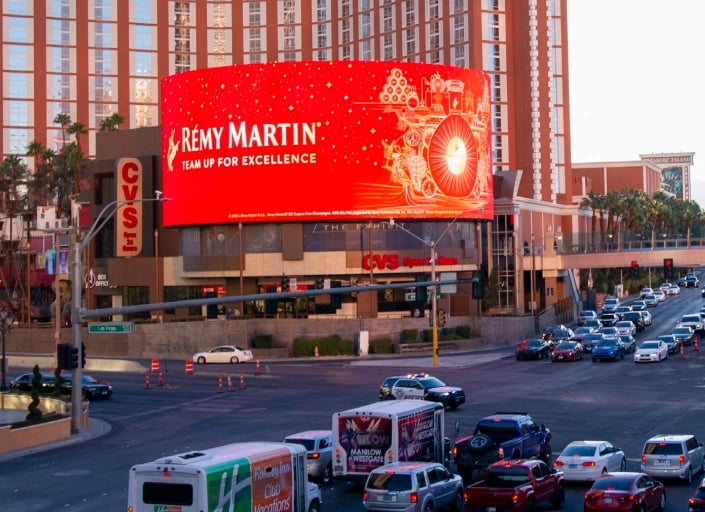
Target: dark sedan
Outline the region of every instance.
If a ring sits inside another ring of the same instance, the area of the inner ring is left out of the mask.
[[[580,342],[573,341],[566,341],[558,344],[551,353],[551,362],[570,361],[583,360],[583,348]]]
[[[701,483],[695,491],[691,497],[688,502],[688,512],[705,512],[705,484]]]
[[[548,358],[551,352],[550,345],[547,341],[540,339],[525,339],[516,347],[516,360],[541,359]]]
[[[32,387],[32,382],[34,377],[34,373],[24,373],[11,381],[10,386],[10,390],[23,391],[31,391]],[[54,391],[56,379],[54,375],[49,373],[40,373],[40,392],[45,393],[50,393]]]
[[[665,510],[666,504],[666,492],[664,484],[643,473],[633,472],[615,472],[605,474],[596,480],[592,486],[584,495],[584,511],[588,512],[604,510],[617,511],[646,511]]]
[[[85,399],[90,400],[108,399],[112,396],[113,390],[111,385],[100,381],[92,376],[83,374],[82,377],[82,394]],[[72,375],[67,373],[61,375],[62,385],[62,389],[64,393],[71,393],[72,383]]]
[[[668,354],[675,354],[679,353],[682,342],[677,339],[675,335],[671,334],[666,334],[664,335],[659,335],[658,339],[665,342],[668,348]]]

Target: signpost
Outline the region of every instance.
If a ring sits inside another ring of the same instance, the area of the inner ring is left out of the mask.
[[[133,331],[133,323],[129,322],[102,322],[98,323],[88,323],[88,333],[94,334],[107,333],[114,334],[118,333],[125,334],[131,334]]]

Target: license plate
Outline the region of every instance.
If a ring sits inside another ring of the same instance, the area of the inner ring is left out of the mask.
[[[496,512],[496,507],[491,506],[493,507],[488,507],[486,508],[486,512]]]
[[[386,494],[388,495],[384,495],[380,496],[380,501],[387,502],[396,502],[397,500],[397,496],[393,494]]]
[[[569,464],[569,469],[577,469],[578,466],[575,464]]]
[[[669,464],[669,460],[667,459],[659,459],[658,458],[657,463],[663,465],[667,465]]]
[[[602,502],[605,503],[612,503],[613,499],[610,497],[603,497]]]
[[[563,355],[559,355],[558,358],[560,360],[564,359],[564,356]]]

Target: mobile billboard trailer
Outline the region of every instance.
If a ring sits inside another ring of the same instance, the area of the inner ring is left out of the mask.
[[[154,512],[161,511],[196,512],[319,512],[322,501],[319,486],[308,481],[306,464],[307,451],[302,445],[270,442],[249,442],[232,444],[160,458],[152,462],[135,465],[130,469],[128,487],[128,512]]]
[[[444,433],[444,408],[440,403],[421,400],[397,400],[377,402],[333,414],[332,422],[333,462],[333,478],[363,480],[377,467],[399,461],[425,461],[446,463],[446,443]]]

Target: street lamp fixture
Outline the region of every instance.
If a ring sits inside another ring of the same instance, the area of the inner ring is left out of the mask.
[[[2,332],[2,382],[0,387],[3,392],[8,390],[7,382],[6,378],[7,372],[6,343],[6,333],[11,327],[14,320],[12,312],[3,304],[0,307],[0,329]]]
[[[78,360],[83,361],[82,320],[82,312],[81,308],[83,265],[81,254],[91,241],[117,212],[123,207],[131,204],[145,202],[162,202],[170,199],[163,196],[161,191],[155,191],[155,198],[146,198],[126,200],[115,200],[105,205],[81,239],[78,232],[76,232],[76,239],[72,246],[71,284],[72,288],[71,324],[72,330],[72,348],[78,355]],[[82,365],[78,364],[72,371],[71,402],[71,433],[76,434],[80,432],[81,423],[82,383]]]
[[[451,221],[437,240],[428,240],[417,235],[400,224],[396,224],[394,219],[390,217],[389,224],[390,227],[400,229],[427,246],[430,250],[431,280],[433,284],[429,287],[432,293],[431,298],[431,315],[432,337],[433,366],[439,366],[438,340],[437,295],[436,272],[436,247],[438,243],[449,231],[452,225],[456,222],[460,215],[458,215]]]

